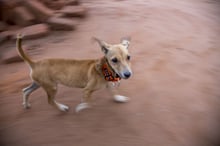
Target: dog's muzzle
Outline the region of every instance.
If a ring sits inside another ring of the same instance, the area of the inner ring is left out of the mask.
[[[126,71],[120,74],[118,74],[121,78],[126,79],[130,78],[132,74],[132,72],[130,71]]]
[[[129,72],[125,72],[124,75],[124,76],[127,80],[131,75],[131,73]]]

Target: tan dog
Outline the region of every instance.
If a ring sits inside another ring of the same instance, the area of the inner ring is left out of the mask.
[[[24,108],[30,108],[30,105],[28,101],[29,96],[32,92],[41,87],[46,91],[48,98],[48,103],[52,105],[62,111],[68,111],[69,107],[58,102],[54,99],[57,91],[57,84],[62,84],[70,87],[74,87],[83,88],[83,95],[82,102],[76,108],[76,112],[86,108],[90,107],[90,96],[94,91],[103,87],[107,87],[111,90],[114,95],[114,100],[121,102],[126,102],[129,98],[117,94],[113,87],[109,86],[109,83],[119,83],[121,78],[128,79],[132,74],[130,66],[130,56],[128,52],[129,39],[122,39],[122,42],[120,44],[112,45],[109,44],[96,38],[94,38],[99,44],[104,54],[103,58],[92,60],[84,60],[62,59],[48,59],[37,61],[33,61],[23,52],[22,47],[22,39],[21,35],[18,35],[17,40],[17,47],[19,54],[30,67],[31,69],[31,77],[33,81],[31,85],[23,89],[23,104]]]

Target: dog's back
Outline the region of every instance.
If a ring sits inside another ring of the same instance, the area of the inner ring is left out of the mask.
[[[74,87],[84,88],[86,85],[88,81],[89,75],[92,74],[92,73],[97,70],[94,70],[97,60],[82,60],[64,59],[47,59],[36,62],[32,68],[32,73],[31,75],[33,79],[34,80],[40,83],[44,82],[48,83],[49,82],[59,83],[67,86]]]

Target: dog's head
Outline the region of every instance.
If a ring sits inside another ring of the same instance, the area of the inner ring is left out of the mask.
[[[100,40],[96,38],[94,38],[99,44],[103,53],[104,53],[105,57],[107,60],[109,64],[112,68],[120,77],[124,79],[128,79],[132,74],[131,68],[130,65],[130,61],[131,57],[128,51],[129,44],[130,42],[130,38],[125,38],[121,39],[121,43],[119,44],[114,44],[116,45],[109,44],[104,41]]]

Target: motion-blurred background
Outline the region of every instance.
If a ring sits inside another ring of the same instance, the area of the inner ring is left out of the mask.
[[[0,146],[7,146],[95,146],[220,146],[220,141],[220,89],[220,59],[220,17],[220,1],[214,0],[105,0],[0,0],[0,112]],[[129,80],[122,81],[120,87],[121,93],[131,98],[130,102],[123,104],[114,103],[111,97],[106,90],[97,91],[93,96],[94,107],[76,114],[73,109],[80,103],[81,89],[75,89],[60,86],[56,99],[72,108],[68,113],[61,113],[48,105],[45,92],[41,90],[34,92],[30,97],[32,108],[25,111],[22,106],[22,89],[31,83],[29,76],[29,67],[18,57],[15,46],[16,33],[24,33],[24,47],[26,52],[35,60],[47,58],[73,58],[82,59],[103,57],[98,45],[92,42],[91,38],[95,36],[109,43],[118,43],[121,37],[128,36],[132,37],[130,49],[132,59],[132,67],[134,74]]]

